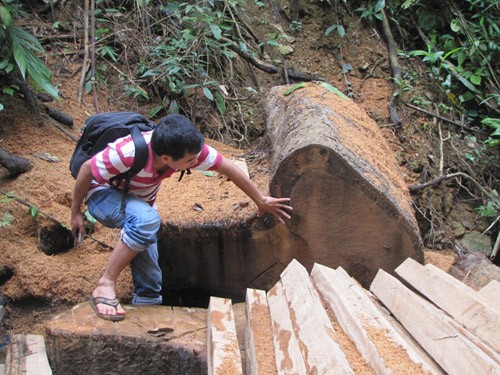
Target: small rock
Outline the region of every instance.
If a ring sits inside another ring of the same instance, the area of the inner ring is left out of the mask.
[[[476,231],[471,231],[473,232],[466,233],[461,239],[457,241],[459,245],[468,252],[478,252],[483,254],[488,257],[491,255],[492,249],[491,240],[489,236],[480,233]]]

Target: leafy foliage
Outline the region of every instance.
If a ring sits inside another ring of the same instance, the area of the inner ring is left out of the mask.
[[[39,90],[44,91],[59,101],[58,90],[51,84],[51,72],[38,56],[45,53],[44,49],[36,38],[20,27],[14,25],[12,14],[17,15],[22,14],[18,6],[13,6],[0,5],[0,54],[2,57],[0,61],[0,75],[10,76],[11,75],[15,76],[19,75],[22,79],[30,82],[32,86]],[[3,88],[3,94],[13,95],[20,87],[15,84],[11,84]],[[12,1],[8,1],[7,4],[12,3]]]
[[[242,0],[216,0],[205,2],[196,1],[184,1],[162,2],[156,6],[146,2],[129,2],[114,6],[112,1],[101,1],[96,16],[96,57],[98,61],[97,68],[102,72],[101,77],[106,77],[106,66],[112,66],[117,60],[127,65],[131,55],[137,55],[137,60],[126,69],[120,71],[119,77],[124,83],[125,95],[135,99],[139,102],[154,102],[158,104],[149,111],[151,116],[167,113],[175,113],[200,99],[210,102],[219,114],[224,126],[206,130],[210,136],[222,139],[225,133],[230,134],[231,139],[247,140],[248,129],[244,119],[246,115],[237,101],[229,102],[226,98],[252,96],[252,91],[249,87],[247,92],[241,93],[234,83],[241,79],[238,75],[242,66],[237,51],[260,58],[268,46],[280,46],[280,39],[285,37],[279,31],[268,35],[266,40],[257,40],[240,19]],[[127,46],[122,49],[118,36],[123,32],[116,29],[116,18],[128,23],[130,30],[137,30],[134,35],[127,37]],[[126,60],[122,50],[126,49],[128,56]]]
[[[427,0],[412,0],[388,2],[379,0],[374,3],[370,2],[357,8],[363,18],[370,20],[380,19],[383,8],[400,31],[401,36],[414,43],[415,50],[409,52],[408,56],[420,58],[429,65],[432,74],[439,83],[450,103],[456,110],[466,115],[469,121],[485,125],[481,120],[486,117],[496,118],[500,117],[500,87],[499,70],[497,62],[500,56],[500,6],[496,0],[469,0],[438,2]],[[496,146],[497,142],[488,141],[489,146]],[[497,135],[492,133],[491,138],[495,139]],[[407,25],[404,29],[398,25]]]

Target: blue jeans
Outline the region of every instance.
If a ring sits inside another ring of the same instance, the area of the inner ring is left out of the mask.
[[[124,191],[110,188],[96,191],[87,201],[87,207],[93,217],[106,227],[115,228],[121,228],[120,238],[123,243],[138,254],[131,261],[131,266],[134,289],[132,303],[138,305],[161,304],[162,300],[161,292],[162,278],[162,271],[158,264],[157,233],[160,227],[161,221],[159,214],[156,209],[132,194],[128,194],[126,198],[125,213],[120,210]]]

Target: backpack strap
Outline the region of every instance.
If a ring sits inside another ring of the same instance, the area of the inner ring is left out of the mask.
[[[187,174],[189,175],[191,174],[191,170],[189,168],[185,170],[181,170],[179,180],[178,178],[179,183],[181,181],[183,177],[187,170]]]
[[[125,176],[125,185],[122,200],[120,211],[121,209],[122,213],[125,209],[126,196],[129,190],[130,182],[131,178],[144,168],[147,162],[148,154],[148,149],[147,144],[142,134],[140,129],[137,127],[131,127],[130,132],[134,143],[135,149],[134,163]]]

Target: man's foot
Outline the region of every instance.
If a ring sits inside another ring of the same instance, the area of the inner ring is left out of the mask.
[[[126,313],[116,297],[115,291],[113,286],[110,286],[105,283],[100,282],[98,286],[94,290],[91,297],[91,303],[96,313],[99,317],[107,320],[111,320],[115,321],[124,319]]]
[[[90,303],[94,310],[97,316],[103,319],[113,321],[122,321],[125,317],[125,312],[121,306],[118,299],[109,299],[105,297],[96,297],[90,296]],[[105,313],[101,311],[108,311]]]

